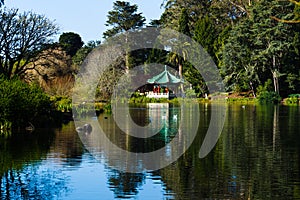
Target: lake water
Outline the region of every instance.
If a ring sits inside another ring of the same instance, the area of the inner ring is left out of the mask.
[[[272,106],[227,104],[224,128],[216,145],[210,153],[204,158],[199,159],[199,151],[210,123],[217,123],[209,119],[213,110],[211,104],[196,104],[197,109],[186,109],[173,105],[168,105],[167,109],[162,116],[152,111],[149,105],[132,106],[129,113],[133,120],[138,124],[143,126],[153,122],[154,118],[165,120],[168,124],[158,134],[144,141],[132,138],[129,140],[126,136],[122,135],[113,120],[113,115],[107,114],[101,114],[97,120],[110,140],[127,150],[134,152],[148,152],[161,148],[168,144],[179,134],[185,134],[183,127],[193,126],[186,122],[181,127],[179,118],[186,114],[193,116],[193,112],[199,112],[199,127],[192,144],[178,160],[160,170],[138,173],[128,173],[117,170],[114,165],[119,157],[98,153],[102,156],[95,156],[89,152],[76,131],[73,121],[57,129],[39,130],[29,134],[17,134],[10,137],[0,136],[0,182],[1,186],[0,199],[117,199],[248,199],[300,199],[300,107]],[[166,156],[175,150],[171,148],[166,152]]]

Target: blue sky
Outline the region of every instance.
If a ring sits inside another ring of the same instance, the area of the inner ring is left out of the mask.
[[[60,28],[60,34],[64,32],[75,32],[79,34],[82,38],[84,42],[92,40],[102,40],[102,33],[108,28],[104,25],[107,19],[107,15],[108,11],[112,10],[114,0],[88,0],[84,1],[64,0],[5,0],[5,6],[9,8],[18,8],[22,11],[32,11],[39,14],[44,14],[48,18],[56,21]],[[139,12],[142,12],[146,18],[148,23],[152,19],[158,19],[163,11],[160,7],[163,0],[127,0],[132,4],[137,4],[139,8]]]

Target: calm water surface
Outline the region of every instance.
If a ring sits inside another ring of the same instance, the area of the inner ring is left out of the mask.
[[[127,199],[286,199],[300,199],[300,107],[245,105],[227,105],[227,110],[224,129],[218,143],[210,154],[203,159],[199,159],[199,151],[210,121],[211,105],[207,104],[199,104],[200,116],[198,133],[192,145],[178,161],[158,171],[136,174],[120,172],[110,165],[110,159],[104,156],[100,159],[95,159],[85,148],[75,130],[73,121],[58,129],[48,130],[40,130],[30,134],[18,134],[11,137],[0,136],[0,182],[1,186],[0,199]],[[110,114],[101,114],[98,119],[110,139],[119,145],[136,152],[147,152],[161,147],[168,143],[178,133],[179,119],[184,111],[178,107],[170,105],[167,112],[168,123],[165,129],[147,141],[133,140],[128,141],[117,129]],[[162,117],[158,115],[152,115],[148,106],[131,106],[130,115],[137,124],[144,125],[149,123],[153,117]]]

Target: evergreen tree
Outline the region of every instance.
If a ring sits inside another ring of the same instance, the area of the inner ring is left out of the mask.
[[[145,21],[145,19],[142,15],[141,13],[137,13],[137,9],[138,9],[137,5],[132,5],[131,6],[129,2],[119,1],[115,1],[117,2],[114,2],[113,10],[108,12],[108,19],[106,25],[107,26],[112,26],[112,28],[103,33],[104,38],[112,37],[113,36],[119,33],[121,33],[139,28],[143,26]],[[130,52],[126,52],[125,55],[125,72],[127,73],[129,72],[130,62]],[[126,37],[125,41],[127,44],[127,34]]]
[[[188,9],[183,8],[185,9],[182,9],[181,15],[179,21],[179,25],[178,30],[179,32],[184,34],[188,36],[192,36],[191,35],[189,27],[189,16],[187,10]]]
[[[78,67],[82,64],[84,60],[91,51],[95,48],[100,45],[100,41],[89,41],[88,43],[78,50],[74,56],[72,57],[72,61],[75,66]]]
[[[113,6],[113,10],[108,12],[108,19],[106,22],[106,26],[112,26],[112,28],[103,33],[104,38],[107,38],[115,35],[116,34],[142,27],[144,25],[145,19],[142,15],[141,13],[137,13],[137,9],[138,9],[137,5],[132,5],[131,6],[129,2],[120,1],[116,1]]]
[[[194,31],[194,35],[193,39],[202,45],[203,48],[213,57],[214,57],[214,43],[216,36],[216,31],[212,20],[207,15],[203,18],[199,19],[196,23],[195,29]]]
[[[214,54],[215,59],[215,63],[216,63],[218,67],[222,65],[222,51],[224,47],[227,42],[229,36],[230,30],[231,32],[232,27],[231,25],[227,25],[218,35],[217,38],[214,43],[214,48],[215,56]]]
[[[175,39],[172,45],[172,51],[169,55],[169,61],[173,63],[178,66],[178,70],[180,79],[183,79],[183,66],[188,57],[187,53],[184,49],[190,44],[186,43],[182,43],[180,36],[174,36],[175,38],[173,39]],[[186,9],[182,9],[181,14],[179,21],[179,24],[178,29],[179,33],[189,36],[191,35],[189,28],[189,17]],[[184,92],[182,84],[180,86],[182,94]]]
[[[250,89],[253,85],[256,86],[265,82],[269,79],[273,79],[273,87],[275,92],[279,93],[281,84],[286,81],[287,63],[287,58],[291,53],[292,42],[295,34],[293,27],[287,24],[278,22],[270,17],[276,15],[282,18],[287,17],[286,14],[288,10],[292,11],[293,7],[286,3],[273,0],[271,1],[264,1],[254,4],[249,10],[249,17],[234,26],[229,36],[228,41],[223,50],[223,60],[222,71],[225,76],[225,80],[229,87],[236,86],[245,90]]]

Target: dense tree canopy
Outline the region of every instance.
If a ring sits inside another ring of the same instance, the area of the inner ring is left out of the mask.
[[[192,38],[199,43],[210,55],[221,70],[222,75],[228,91],[252,91],[253,96],[256,96],[258,88],[271,80],[272,85],[268,88],[281,95],[285,96],[290,93],[295,93],[299,92],[299,52],[300,43],[299,34],[300,27],[296,23],[300,18],[298,1],[289,0],[285,1],[271,0],[272,1],[246,0],[207,0],[199,2],[198,0],[164,0],[161,5],[166,9],[159,20],[153,20],[151,23],[152,26],[169,28],[174,29]],[[176,55],[176,49],[172,49],[173,53],[168,53],[156,50],[151,52],[147,62],[156,61],[178,67],[179,74],[184,76],[192,84],[194,89],[201,93],[205,92],[205,84],[200,74],[195,71],[195,68],[185,61],[189,57],[183,52],[179,52],[184,57]],[[126,10],[130,10],[136,13],[136,7],[131,9],[127,8],[129,3],[121,2],[117,1],[114,5],[114,10],[109,12],[107,24],[114,27],[105,32],[104,38],[130,29],[127,25],[136,22],[133,18],[128,16]],[[173,44],[172,47],[180,50],[183,46],[189,44]],[[132,61],[140,59],[135,56],[131,56]],[[173,43],[177,41],[176,36],[174,37]],[[293,24],[284,22],[293,21]],[[129,57],[124,61],[129,60]],[[138,26],[131,26],[134,28]]]
[[[78,67],[82,64],[84,60],[91,51],[95,48],[100,45],[100,41],[89,41],[87,44],[80,48],[72,58],[73,62],[74,65],[75,63],[76,67]]]
[[[165,10],[160,19],[156,24],[178,30],[181,22],[182,9],[186,10],[188,21],[184,27],[190,28],[191,37],[202,45],[209,53],[221,70],[228,91],[247,91],[252,90],[254,97],[258,87],[263,85],[270,80],[272,81],[272,90],[281,95],[285,96],[290,93],[299,93],[299,51],[299,33],[300,29],[298,21],[300,19],[299,2],[292,0],[283,1],[273,0],[269,1],[265,0],[261,1],[257,0],[210,0],[204,1],[190,0],[186,1],[180,0],[165,0],[163,3]],[[186,73],[189,80],[193,80],[193,86],[196,87],[197,80],[202,82],[197,73],[191,73],[192,69],[184,65],[183,68],[189,69]]]
[[[249,86],[257,86],[265,83],[268,79],[272,79],[274,87],[273,88],[275,92],[279,93],[281,88],[280,85],[285,85],[287,80],[287,73],[299,73],[299,69],[297,59],[291,57],[296,48],[292,46],[299,45],[298,41],[295,41],[296,33],[293,26],[279,22],[278,22],[270,17],[272,16],[281,14],[282,18],[287,17],[285,13],[282,13],[282,8],[292,11],[293,7],[285,2],[271,1],[261,1],[263,2],[255,3],[249,10],[249,17],[234,26],[223,50],[223,60],[222,71],[229,89],[233,90],[238,88],[244,90],[253,89]],[[297,65],[297,71],[292,65]]]
[[[66,52],[66,53],[72,57],[76,54],[76,53],[83,45],[84,44],[79,34],[71,32],[67,32],[60,35],[59,39],[59,43]]]
[[[145,19],[142,15],[141,13],[137,13],[137,9],[138,9],[137,5],[132,5],[131,6],[129,2],[121,1],[116,1],[113,6],[113,10],[108,12],[108,19],[106,23],[106,26],[112,26],[112,28],[103,33],[104,38],[110,37],[118,33],[124,32],[127,31],[141,27],[144,25]]]
[[[27,125],[27,123],[35,119],[38,115],[47,114],[49,115],[50,105],[50,100],[48,96],[38,87],[34,85],[28,85],[19,80],[15,78],[10,80],[0,75],[0,126],[8,123],[7,128],[14,127],[23,127]]]
[[[203,48],[213,57],[214,55],[214,50],[213,46],[215,41],[216,36],[216,32],[213,21],[210,19],[208,15],[205,16],[197,21],[195,27],[193,39],[199,43],[200,43]]]

